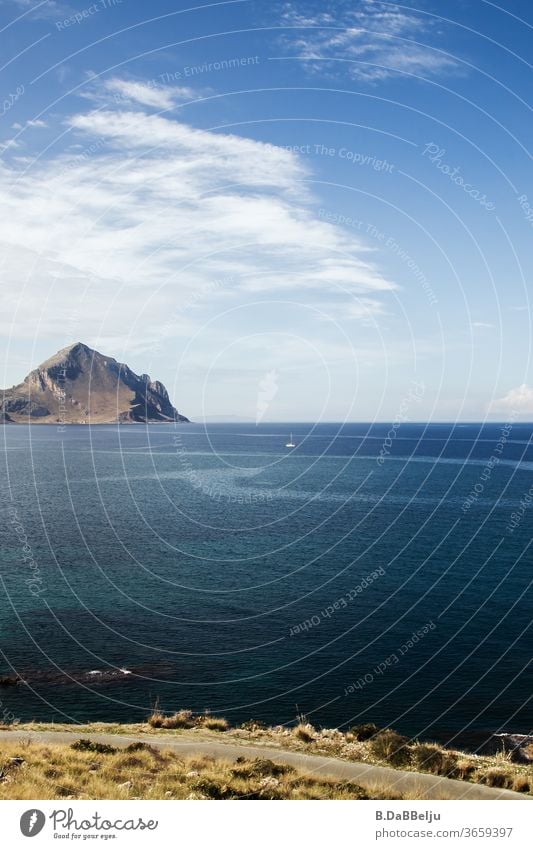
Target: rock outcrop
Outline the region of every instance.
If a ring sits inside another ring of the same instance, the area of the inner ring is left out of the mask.
[[[151,422],[188,422],[187,418],[179,413],[170,401],[167,390],[161,382],[151,380],[148,374],[136,375],[128,366],[101,354],[80,342],[61,350],[30,373],[21,384],[0,393],[0,422],[7,423],[85,424]]]

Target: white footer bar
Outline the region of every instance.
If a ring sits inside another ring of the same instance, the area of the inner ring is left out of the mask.
[[[82,845],[128,847],[185,847],[195,849],[263,849],[294,847],[305,849],[388,847],[495,847],[533,847],[532,831],[533,807],[527,805],[528,796],[522,801],[415,801],[411,802],[341,801],[80,801],[0,801],[2,845],[9,848],[23,846],[45,847],[77,844]]]

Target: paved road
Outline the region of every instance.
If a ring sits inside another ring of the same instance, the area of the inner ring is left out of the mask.
[[[310,755],[282,749],[213,740],[203,740],[183,734],[178,737],[153,737],[147,734],[135,736],[79,732],[14,730],[0,732],[0,740],[33,740],[40,743],[71,743],[82,737],[97,742],[110,744],[119,747],[125,747],[133,742],[141,741],[158,748],[171,749],[185,756],[202,754],[222,759],[233,760],[240,756],[249,758],[262,757],[291,765],[305,773],[355,782],[364,788],[371,788],[378,783],[381,788],[387,787],[393,792],[403,794],[416,792],[429,799],[512,799],[526,801],[533,801],[531,797],[511,791],[420,773],[407,772],[390,768],[320,756]]]

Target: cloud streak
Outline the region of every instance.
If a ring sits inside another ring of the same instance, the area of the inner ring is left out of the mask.
[[[113,78],[103,83],[103,91],[112,95],[116,102],[137,104],[147,107],[153,107],[159,110],[165,110],[172,109],[177,103],[194,97],[194,91],[186,87],[172,87],[147,83],[141,81]]]
[[[302,13],[302,4],[286,4],[283,13],[283,21],[291,27],[296,27],[297,34],[285,38],[285,47],[293,53],[297,52],[310,72],[331,73],[370,83],[375,83],[406,74],[424,77],[429,77],[458,70],[457,61],[428,42],[433,36],[434,25],[431,20],[419,14],[375,0],[361,0],[357,3],[336,2],[328,11]]]

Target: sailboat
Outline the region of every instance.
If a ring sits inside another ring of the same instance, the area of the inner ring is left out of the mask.
[[[295,448],[296,446],[294,442],[293,441],[293,435],[291,431],[289,442],[284,446],[287,448]]]

